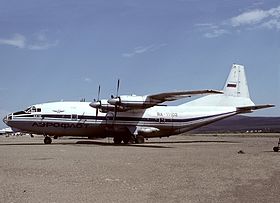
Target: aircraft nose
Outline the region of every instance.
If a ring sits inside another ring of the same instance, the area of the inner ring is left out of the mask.
[[[3,119],[3,121],[6,125],[7,123],[7,117],[6,115]]]
[[[8,121],[12,119],[12,114],[8,114],[10,115],[6,115],[3,119],[3,122],[7,125],[8,125]]]

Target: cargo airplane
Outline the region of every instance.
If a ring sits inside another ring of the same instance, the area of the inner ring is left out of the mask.
[[[41,134],[45,136],[44,141],[45,144],[50,144],[52,141],[51,137],[56,138],[60,136],[85,136],[91,138],[96,138],[113,137],[114,144],[126,143],[143,143],[145,138],[162,137],[166,137],[186,132],[217,121],[239,114],[252,112],[259,109],[266,108],[275,106],[270,104],[262,105],[255,105],[250,98],[245,73],[244,66],[234,63],[224,87],[223,91],[211,90],[179,91],[147,95],[143,96],[129,95],[118,95],[119,87],[120,83],[117,84],[117,92],[116,96],[111,96],[110,100],[99,99],[100,91],[100,85],[98,91],[98,99],[91,102],[52,102],[33,105],[24,110],[9,114],[2,120],[9,126],[19,131],[34,134]],[[162,103],[202,94],[208,94],[207,95],[177,106],[167,106]]]

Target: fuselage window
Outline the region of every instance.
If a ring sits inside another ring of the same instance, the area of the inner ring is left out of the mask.
[[[159,118],[159,122],[161,123],[165,123],[165,119],[163,118]]]

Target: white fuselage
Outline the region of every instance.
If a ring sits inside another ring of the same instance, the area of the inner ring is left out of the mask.
[[[100,137],[110,137],[118,133],[141,134],[145,137],[161,137],[168,136],[185,132],[233,115],[237,114],[235,107],[200,106],[155,106],[150,108],[144,109],[131,110],[126,112],[119,112],[114,117],[114,112],[110,111],[107,113],[97,112],[95,108],[90,107],[88,102],[54,102],[34,105],[25,111],[18,112],[8,115],[4,118],[4,122],[8,125],[20,131],[24,132],[48,135],[65,136],[77,136]]]

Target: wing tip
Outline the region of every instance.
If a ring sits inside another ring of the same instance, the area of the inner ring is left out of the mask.
[[[275,105],[273,104],[266,104],[264,105],[259,105],[251,106],[237,107],[237,112],[240,113],[247,113],[252,112],[256,110],[267,108],[275,107]]]

